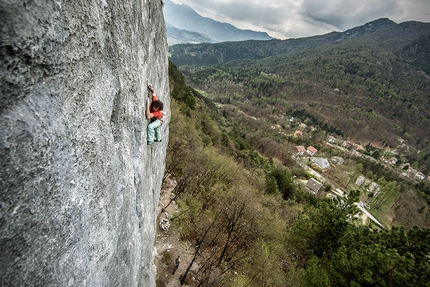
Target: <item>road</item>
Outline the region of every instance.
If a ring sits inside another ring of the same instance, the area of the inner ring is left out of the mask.
[[[357,203],[353,203],[364,213],[374,222],[383,229],[385,229],[385,227],[379,222],[362,206],[364,204],[361,202],[355,202]]]

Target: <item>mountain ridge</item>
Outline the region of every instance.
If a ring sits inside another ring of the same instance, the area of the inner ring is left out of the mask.
[[[219,64],[234,60],[246,58],[252,58],[257,59],[281,54],[290,52],[294,50],[309,47],[351,39],[362,37],[369,34],[376,33],[377,31],[399,25],[387,18],[382,18],[367,23],[363,25],[341,32],[332,32],[325,34],[301,38],[285,39],[287,40],[272,39],[268,41],[254,40],[243,41],[240,47],[240,53],[237,53],[238,45],[235,43],[201,43],[197,46],[186,44],[181,44],[168,48],[172,55],[171,59],[177,66],[188,64],[198,64],[200,59],[205,64]],[[222,54],[222,57],[215,59],[207,53],[213,48],[222,47],[222,49],[218,52]],[[192,53],[193,57],[186,57],[188,53]]]
[[[172,45],[184,43],[191,43],[189,44],[198,43],[214,43],[215,41],[208,36],[200,33],[186,30],[177,28],[174,26],[170,24],[166,23],[167,37],[169,46],[170,45]]]
[[[183,32],[185,36],[184,38],[168,38],[169,44],[188,42],[189,35],[186,33],[197,33],[208,36],[213,42],[239,41],[250,40],[267,40],[274,39],[265,32],[258,32],[256,31],[239,29],[228,23],[219,22],[207,17],[203,17],[190,7],[183,4],[176,4],[169,0],[165,0],[163,9],[165,18],[167,23]],[[172,32],[172,27],[168,28],[168,37]],[[204,37],[201,42],[205,42]]]

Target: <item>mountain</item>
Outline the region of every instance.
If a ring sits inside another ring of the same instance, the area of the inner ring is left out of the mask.
[[[423,70],[430,74],[430,59],[429,55],[430,47],[430,23],[425,23],[413,21],[405,22],[398,24],[386,18],[382,18],[342,32],[332,32],[327,34],[303,38],[283,40],[274,39],[270,41],[246,41],[238,43],[234,42],[208,44],[210,43],[203,43],[197,46],[184,44],[168,48],[171,55],[170,60],[179,66],[184,65],[209,65],[226,63],[233,60],[250,59],[262,59],[267,57],[289,53],[297,50],[329,44],[339,43],[343,41],[357,39],[361,42],[371,45],[382,46],[400,57],[406,61],[413,64]]]
[[[168,44],[169,46],[182,43],[213,43],[214,41],[209,37],[200,33],[181,29],[176,28],[176,27],[169,24],[166,24],[167,34],[167,38]]]
[[[280,40],[274,39],[270,41],[250,41],[239,43],[232,42],[228,43],[209,44],[203,43],[197,46],[184,44],[168,48],[171,53],[171,59],[177,66],[186,65],[197,65],[204,64],[204,65],[225,63],[232,60],[247,59],[258,59],[276,55],[279,55],[291,52],[295,50],[307,48],[335,42],[362,37],[369,34],[375,33],[380,30],[385,30],[389,28],[396,27],[396,23],[386,18],[382,18],[348,30],[343,32],[333,32],[326,34],[303,38]],[[425,27],[420,30],[426,30]],[[405,30],[401,27],[400,30]]]
[[[206,17],[203,17],[194,10],[188,6],[183,4],[182,5],[176,4],[169,0],[165,0],[164,3],[163,9],[166,22],[172,26],[167,26],[168,35],[176,33],[173,28],[189,31],[187,32],[182,32],[184,36],[175,38],[175,42],[188,43],[190,42],[189,36],[189,32],[196,32],[203,35],[206,35],[212,39],[207,41],[203,37],[201,42],[220,42],[233,41],[256,40],[269,40],[273,38],[264,32],[258,32],[250,30],[245,30],[239,29],[228,23],[222,23]],[[199,38],[192,37],[191,42]]]

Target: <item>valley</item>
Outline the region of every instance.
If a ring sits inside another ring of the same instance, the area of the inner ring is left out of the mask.
[[[170,196],[178,210],[167,217],[172,225],[172,234],[178,235],[176,246],[188,246],[186,262],[177,278],[165,277],[192,286],[343,286],[352,282],[361,285],[372,284],[376,286],[402,281],[405,286],[424,286],[428,276],[420,271],[429,264],[425,259],[427,244],[422,244],[430,235],[429,130],[428,98],[430,83],[426,68],[428,59],[419,57],[420,52],[403,57],[412,43],[425,43],[424,29],[418,30],[417,36],[409,35],[394,50],[378,40],[400,27],[384,20],[380,29],[366,34],[355,28],[352,39],[338,34],[291,41],[259,41],[194,45],[177,45],[170,47],[171,59],[169,69],[172,100],[172,117],[166,167],[166,178],[173,177],[177,183]],[[415,254],[415,260],[408,262],[406,250]],[[170,271],[171,265],[162,262],[161,266]],[[168,258],[168,254],[163,252],[158,258]],[[289,48],[280,52],[280,46]],[[372,278],[360,275],[370,273]]]

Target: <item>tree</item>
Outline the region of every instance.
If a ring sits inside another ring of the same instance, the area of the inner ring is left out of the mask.
[[[228,270],[235,267],[245,254],[243,251],[247,249],[257,233],[252,227],[255,215],[253,205],[249,198],[249,187],[243,190],[245,180],[241,179],[241,175],[235,176],[238,168],[231,159],[215,154],[213,148],[205,148],[202,153],[195,157],[196,162],[184,169],[182,178],[178,181],[177,190],[178,194],[188,194],[180,205],[188,211],[176,217],[182,228],[182,237],[195,242],[195,253],[182,279],[182,285],[193,264],[197,261],[199,265],[198,279],[201,285],[206,286],[223,279]]]
[[[195,129],[190,129],[187,123],[190,119],[180,113],[177,101],[172,99],[171,104],[171,112],[174,116],[175,120],[170,122],[169,130],[170,130],[169,144],[167,150],[165,174],[163,180],[165,180],[170,174],[176,177],[180,177],[185,167],[187,162],[192,161],[194,157],[198,154],[202,146],[201,141]]]
[[[372,231],[368,228],[363,226],[357,227],[351,225],[340,241],[341,247],[333,254],[319,258],[314,256],[306,267],[306,276],[307,286],[427,286],[430,281],[430,263],[427,259],[430,242],[430,229],[424,229],[414,228],[406,232],[403,228],[394,228],[389,231]]]
[[[391,181],[382,186],[381,191],[378,197],[375,198],[374,206],[378,209],[379,208],[390,199],[396,196],[400,190],[400,185],[398,185],[398,183],[394,181]]]
[[[197,221],[194,221],[189,230],[190,234],[194,239],[194,243],[195,248],[193,256],[185,272],[182,276],[180,283],[183,285],[190,270],[195,261],[199,257],[200,251],[206,243],[210,234],[213,236],[217,236],[216,234],[212,233],[214,224],[214,215],[204,218],[207,214],[205,213],[199,216]]]
[[[308,260],[315,256],[319,258],[330,255],[336,252],[341,245],[340,240],[348,230],[350,223],[348,222],[357,209],[354,203],[358,198],[359,193],[353,190],[349,197],[340,199],[336,198],[333,200],[329,199],[319,200],[315,206],[311,205],[307,205],[302,212],[289,228],[288,232],[286,249],[290,250],[290,254],[294,257],[297,265],[302,267],[306,266]]]
[[[242,189],[241,186],[234,186],[230,189],[217,192],[218,201],[212,208],[217,215],[215,219],[214,229],[218,236],[212,238],[206,245],[211,247],[205,251],[205,254],[199,262],[200,286],[216,286],[217,282],[226,280],[229,275],[229,271],[240,266],[244,257],[249,256],[247,251],[259,234],[259,230],[255,228],[255,221],[257,214],[254,210],[259,209],[254,202],[250,200],[251,195],[247,189]]]
[[[269,174],[269,178],[272,177],[276,180],[277,185],[278,189],[282,194],[284,199],[288,199],[289,198],[293,195],[296,190],[296,188],[292,179],[290,175],[283,169],[277,168],[273,168]]]
[[[268,174],[266,174],[266,190],[267,194],[274,194],[278,192],[280,192],[279,191],[276,179],[275,177]]]
[[[178,102],[193,110],[195,109],[196,101],[190,88],[186,83],[183,75],[179,71],[175,65],[169,60],[169,80],[174,83],[173,88],[171,92],[172,97],[178,101]]]

